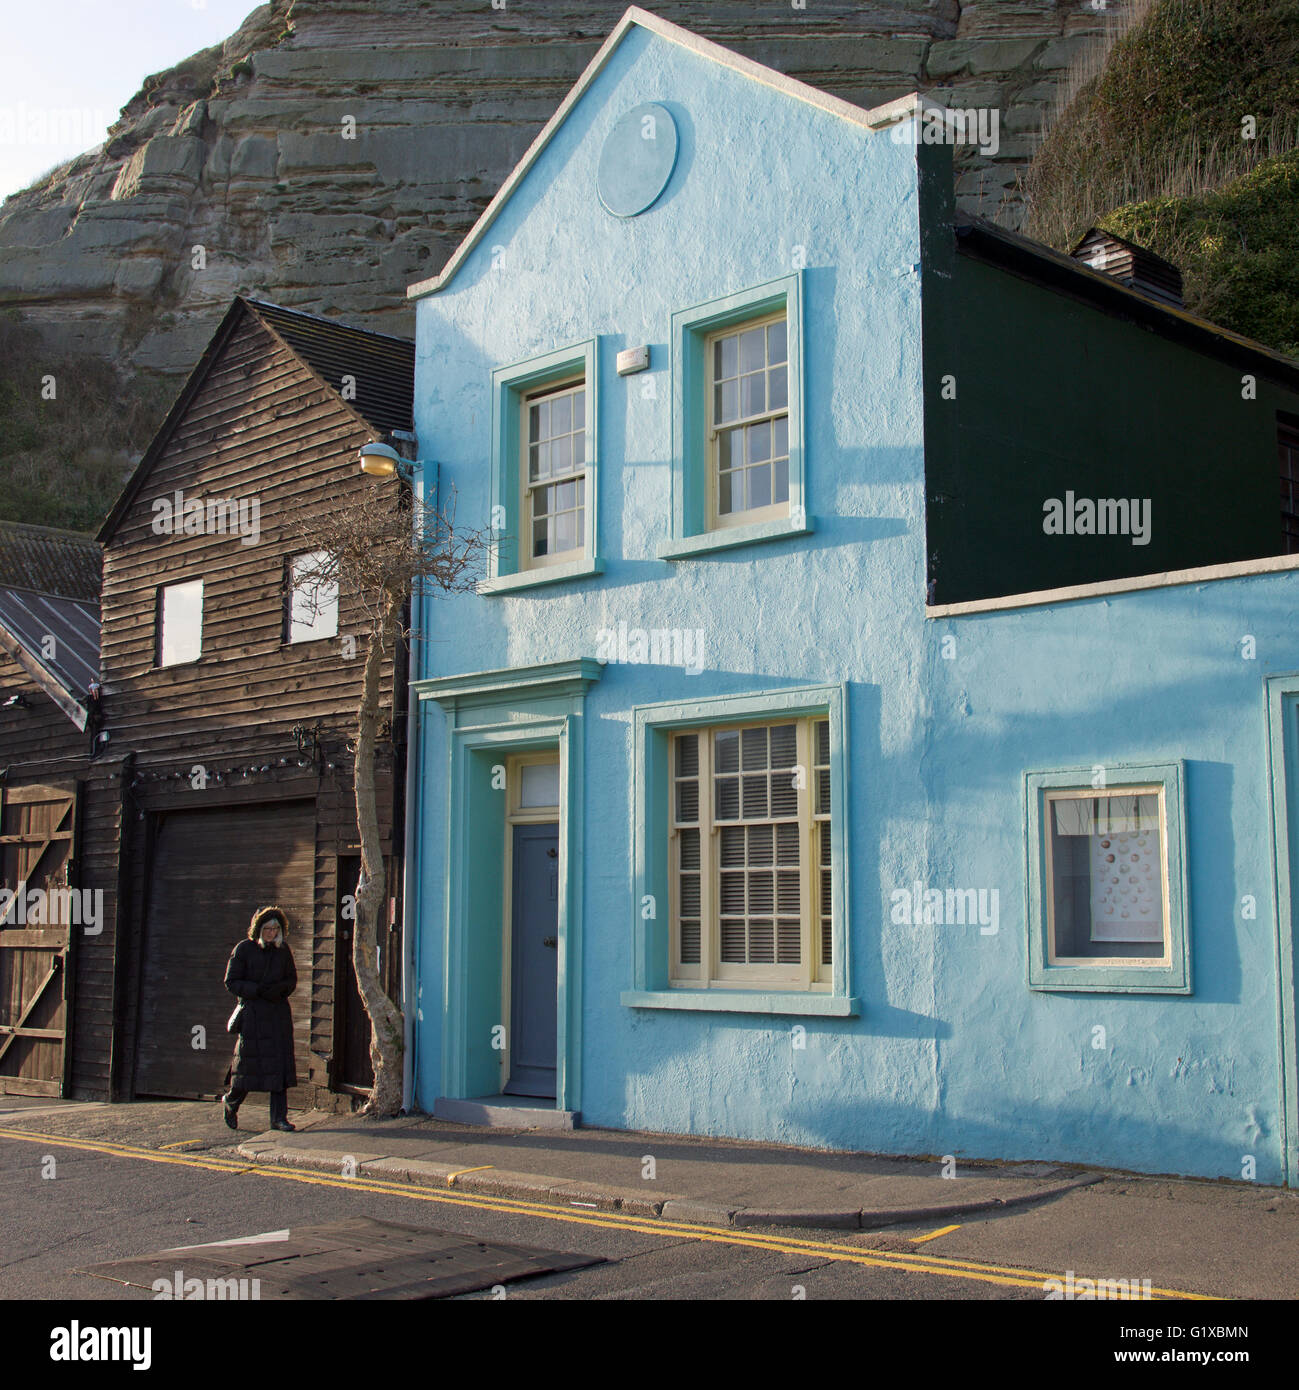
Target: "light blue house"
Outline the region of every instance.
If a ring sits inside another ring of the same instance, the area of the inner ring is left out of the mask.
[[[407,929],[410,1104],[448,1116],[729,1136],[873,1152],[1061,1160],[1283,1183],[1299,1174],[1291,879],[1299,782],[1297,555],[1284,555],[1276,469],[1298,468],[1299,367],[1088,267],[986,227],[957,228],[948,145],[923,143],[923,101],[863,112],[632,9],[439,277],[416,286],[418,487],[500,538],[480,592],[418,603]]]

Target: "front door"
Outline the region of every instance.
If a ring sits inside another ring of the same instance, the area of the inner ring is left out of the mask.
[[[558,823],[514,824],[512,846],[511,1001],[510,1076],[504,1090],[508,1093],[552,1099],[556,1094],[558,918]]]

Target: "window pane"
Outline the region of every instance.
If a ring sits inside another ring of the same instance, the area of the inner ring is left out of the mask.
[[[732,480],[736,475],[729,473],[724,473],[719,480],[719,492],[718,509],[720,515],[727,515],[734,511],[733,501]]]
[[[726,826],[721,829],[720,836],[721,865],[725,867],[743,866],[745,862],[746,846],[746,832],[743,826]]]
[[[720,876],[719,904],[722,914],[742,914],[745,909],[745,876],[743,872],[723,872]]]
[[[782,459],[773,464],[773,503],[787,502],[789,498],[788,479],[788,459]]]
[[[779,458],[788,456],[788,416],[782,416],[771,421],[772,435],[772,457]]]
[[[770,372],[769,381],[770,410],[783,409],[788,407],[788,389],[787,368],[782,366]]]
[[[767,326],[767,358],[770,363],[784,363],[787,359],[787,322],[783,319]]]
[[[578,431],[585,430],[585,390],[579,390],[572,396],[573,406],[573,429]]]
[[[737,376],[738,358],[737,339],[734,335],[718,339],[715,345],[714,364],[715,379]]]
[[[714,405],[716,423],[723,423],[737,419],[739,414],[738,405],[738,383],[735,379],[721,383],[716,387]]]
[[[572,410],[571,397],[567,396],[561,396],[554,399],[551,403],[551,434],[556,435],[563,435],[569,433],[571,429]]]
[[[745,416],[760,414],[766,410],[766,382],[764,373],[755,373],[741,378],[741,414]]]
[[[743,778],[743,815],[745,819],[764,817],[768,816],[768,778],[764,775],[759,776],[747,776]]]
[[[769,465],[748,469],[748,509],[765,507],[771,504],[771,469]]]
[[[1093,796],[1048,798],[1053,880],[1051,887],[1056,957],[1114,957],[1159,958],[1164,954],[1165,930],[1162,827],[1158,795],[1115,792]]]
[[[675,740],[676,752],[676,774],[682,777],[696,777],[699,771],[698,752],[699,737],[696,733],[686,735],[678,735]]]
[[[741,373],[749,373],[765,367],[765,336],[762,329],[753,329],[741,333],[739,337],[739,369]]]
[[[734,820],[739,818],[740,808],[739,781],[735,778],[717,779],[716,788],[716,801],[715,820]]]
[[[755,825],[747,828],[747,836],[748,864],[757,866],[773,864],[773,827],[769,825]]]
[[[776,768],[792,768],[796,765],[797,751],[796,725],[792,724],[773,726],[770,731],[771,767]]]
[[[541,419],[542,405],[531,405],[529,409],[529,440],[535,442],[541,438]]]
[[[763,422],[746,427],[747,462],[752,463],[765,461],[771,459],[771,423]]]
[[[798,790],[791,772],[773,774],[771,790],[771,815],[776,816],[795,816],[798,812]]]
[[[714,736],[714,744],[717,772],[730,772],[739,770],[739,732],[732,730],[718,730]]]
[[[520,769],[520,807],[527,808],[559,806],[559,763],[553,763],[523,765]]]
[[[293,558],[292,562],[289,625],[289,641],[296,642],[326,639],[336,636],[338,627],[338,581],[321,568],[329,563],[326,552],[313,552]]]
[[[202,579],[163,587],[160,609],[161,632],[159,644],[159,665],[164,666],[197,660],[201,654],[203,595]]]
[[[764,727],[743,730],[741,736],[741,766],[743,770],[765,769],[768,765],[768,730]]]

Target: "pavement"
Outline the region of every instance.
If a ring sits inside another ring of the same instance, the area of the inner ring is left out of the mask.
[[[1132,1174],[1065,1164],[956,1161],[950,1177],[939,1157],[914,1158],[802,1149],[763,1143],[599,1129],[491,1128],[411,1115],[382,1120],[320,1111],[291,1112],[296,1133],[271,1132],[265,1095],[253,1095],[242,1105],[236,1134],[225,1127],[216,1102],[148,1101],[120,1104],[0,1097],[0,1128],[24,1128],[78,1140],[191,1154],[236,1152],[253,1165],[276,1165],[470,1194],[718,1227],[798,1227],[841,1231],[864,1230],[1051,1207],[1056,1199],[1084,1187],[1097,1196],[1150,1199],[1155,1209],[1216,1211],[1223,1222],[1239,1231],[1257,1218],[1264,1232],[1278,1215],[1299,1217],[1299,1193],[1252,1184]]]
[[[237,1152],[256,1164],[279,1164],[468,1193],[733,1228],[754,1226],[857,1230],[1007,1209],[1045,1201],[1104,1179],[1103,1173],[1049,1164],[956,1164],[953,1177],[942,1177],[942,1161],[814,1151],[763,1144],[585,1128],[573,1130],[480,1128],[415,1115],[384,1120],[310,1112],[294,1117],[298,1133],[268,1132],[240,1140]]]

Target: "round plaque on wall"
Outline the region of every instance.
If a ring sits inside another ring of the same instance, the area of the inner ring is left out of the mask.
[[[662,193],[672,174],[678,150],[678,137],[675,123],[667,108],[655,103],[646,103],[633,108],[621,116],[604,142],[597,173],[597,189],[602,204],[613,215],[623,218],[633,217],[649,208]]]

